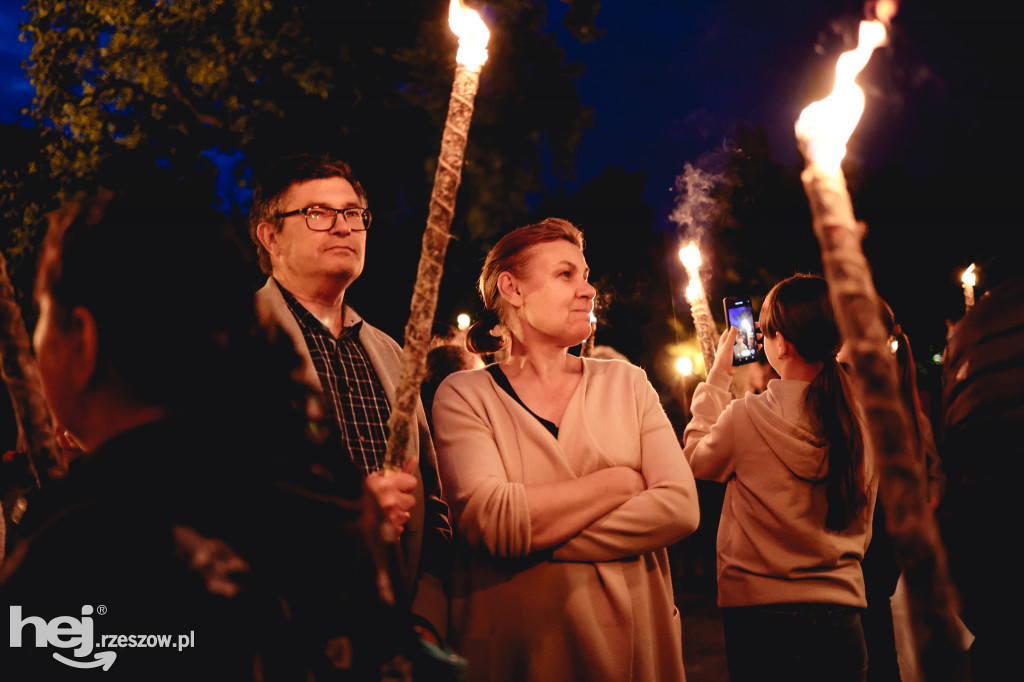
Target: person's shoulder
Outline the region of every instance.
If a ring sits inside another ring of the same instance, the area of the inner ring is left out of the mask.
[[[772,403],[784,404],[789,403],[802,403],[805,399],[810,383],[806,381],[796,380],[773,379],[769,381],[765,392],[758,394],[750,394],[755,399]]]
[[[494,378],[486,368],[478,369],[463,370],[451,373],[441,381],[434,395],[434,403],[455,398],[472,403],[489,400],[496,395]]]
[[[808,433],[813,430],[811,426],[811,417],[806,408],[806,397],[810,382],[794,380],[773,379],[769,382],[765,391],[757,394],[749,392],[742,398],[732,402],[736,412],[748,414],[752,421],[775,424],[777,428],[803,434]],[[812,436],[809,440],[815,440]]]
[[[442,380],[438,390],[440,391],[441,387],[458,390],[472,390],[491,386],[493,379],[489,370],[485,368],[461,370],[450,374]]]
[[[587,372],[593,380],[635,382],[649,383],[648,375],[644,369],[631,363],[627,360],[614,359],[583,358]]]
[[[265,283],[253,293],[254,300],[258,313],[264,318],[273,315],[279,306],[286,305],[282,294],[273,277],[268,277]]]
[[[402,347],[394,338],[382,330],[369,323],[366,319],[362,317],[346,304],[344,315],[345,322],[345,326],[351,326],[347,323],[351,320],[360,324],[359,339],[364,345],[371,344],[382,347],[385,347],[399,354],[402,352]]]

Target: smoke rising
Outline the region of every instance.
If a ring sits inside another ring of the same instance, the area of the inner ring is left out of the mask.
[[[720,151],[703,155],[695,164],[688,162],[684,165],[683,173],[676,178],[675,189],[678,195],[676,205],[668,218],[679,227],[679,236],[701,243],[707,235],[709,229],[729,213],[729,207],[724,199],[727,180],[724,169],[728,151],[724,146]]]

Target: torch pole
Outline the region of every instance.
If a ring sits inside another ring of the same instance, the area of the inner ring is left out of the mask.
[[[42,465],[50,476],[60,477],[67,467],[55,437],[53,419],[48,405],[43,394],[38,368],[31,350],[31,343],[8,275],[5,257],[0,252],[0,328],[3,332],[0,336],[0,372],[10,396],[17,424],[18,436],[17,449],[27,455],[29,471],[37,487],[44,483],[39,470]]]
[[[856,220],[843,175],[824,171],[811,160],[800,176],[810,204],[814,231],[821,248],[823,267],[841,335],[851,354],[855,370],[853,385],[855,397],[863,411],[868,444],[881,471],[878,495],[886,514],[887,529],[893,537],[899,565],[903,568],[910,599],[914,633],[922,669],[927,680],[964,680],[966,665],[954,616],[958,599],[949,577],[946,556],[933,515],[926,504],[926,493],[919,465],[915,456],[908,415],[901,399],[896,368],[886,344],[888,335],[880,318],[878,297],[873,285],[870,267],[862,250],[863,225]]]
[[[705,377],[710,370],[715,359],[719,338],[710,309],[702,292],[700,299],[690,302],[692,314],[699,344],[705,365]]]
[[[690,307],[699,345],[705,364],[705,377],[709,373],[715,358],[719,337],[710,309],[708,305],[703,284],[700,278],[699,267],[701,260],[700,253],[695,242],[680,251],[680,257],[684,264],[689,280],[685,295]]]
[[[456,70],[431,198],[409,318],[405,330],[402,367],[394,406],[388,423],[389,433],[384,469],[401,469],[415,420],[415,412],[425,371],[426,356],[430,342],[445,254],[450,236],[450,227],[454,214],[457,193],[480,74],[480,68],[470,68],[458,63]]]
[[[0,252],[0,347],[0,374],[10,397],[17,429],[16,451],[25,455],[27,470],[36,487],[43,487],[43,479],[61,478],[66,471],[66,463],[55,437],[52,415],[43,393],[38,369],[32,351],[27,331],[8,275],[5,256]],[[26,506],[26,499],[20,492],[7,500],[9,508],[5,510],[0,498],[0,564],[3,560],[7,528],[6,518],[10,518],[13,525],[18,524]],[[0,493],[13,492],[0,489]],[[39,474],[42,467],[45,477]]]

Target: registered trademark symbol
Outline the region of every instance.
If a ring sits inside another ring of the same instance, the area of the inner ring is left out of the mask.
[[[96,610],[97,614],[102,615],[104,615],[107,611],[107,607],[104,605],[99,605]]]

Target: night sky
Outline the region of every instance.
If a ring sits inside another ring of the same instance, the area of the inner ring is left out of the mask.
[[[998,260],[1020,251],[1021,227],[1015,199],[1019,196],[1020,114],[1012,108],[1021,100],[1022,26],[1012,3],[989,0],[961,4],[906,0],[895,19],[890,44],[878,51],[860,80],[867,93],[866,114],[849,144],[848,173],[855,207],[870,229],[865,244],[880,294],[890,301],[921,348],[941,350],[946,321],[963,313],[959,274],[972,260],[980,265],[978,295],[987,290],[986,267],[996,273]],[[572,192],[612,166],[647,177],[642,197],[653,208],[654,225],[635,228],[624,222],[621,232],[588,233],[588,241],[631,239],[630,230],[655,229],[670,243],[685,236],[669,217],[680,196],[673,186],[685,167],[729,147],[738,125],[766,131],[777,163],[798,169],[800,162],[792,127],[802,107],[826,94],[837,54],[851,47],[862,4],[837,0],[828,2],[735,0],[709,3],[658,1],[604,3],[596,21],[602,37],[582,46],[559,28],[568,59],[585,67],[577,82],[583,104],[593,110],[593,128],[586,131],[577,152],[575,178],[567,183],[551,177],[551,191]],[[17,24],[26,18],[17,1],[0,0],[0,122],[14,122],[33,94],[19,68],[30,47],[17,41]],[[808,214],[799,212],[788,223],[756,226],[778,245],[815,245]],[[561,2],[550,0],[550,26],[557,26],[567,9]],[[813,259],[799,265],[807,272],[820,267]]]

